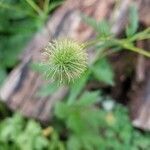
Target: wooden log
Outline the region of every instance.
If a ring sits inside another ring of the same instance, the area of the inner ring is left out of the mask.
[[[129,107],[130,105],[131,114],[133,125],[139,128],[150,130],[150,92],[150,60],[143,57],[144,56],[139,56],[136,63],[135,68],[136,72],[135,73],[134,80],[132,81],[132,85],[131,89],[129,93],[130,100]],[[139,41],[138,43],[138,47],[144,48],[146,49],[150,49],[149,44],[150,46],[150,42],[143,42]]]
[[[150,59],[146,58],[142,56],[138,56],[134,66],[135,66],[135,73],[134,78],[132,82],[131,89],[128,93],[128,95],[130,99],[129,105],[132,122],[134,126],[145,130],[150,130],[150,87]],[[140,22],[143,26],[148,27],[150,26],[150,15],[149,11],[150,5],[150,1],[148,0],[138,0],[136,1],[139,9],[139,14]],[[142,42],[140,40],[137,44],[137,46],[145,49],[150,50],[150,41],[146,41]]]

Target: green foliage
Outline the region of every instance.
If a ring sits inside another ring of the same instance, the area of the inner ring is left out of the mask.
[[[138,28],[138,11],[136,6],[135,5],[131,5],[129,11],[129,24],[126,29],[126,33],[127,37],[130,37],[135,34]]]
[[[150,138],[150,134],[148,133],[144,133],[146,134],[141,136],[141,133],[140,133],[136,131],[134,131],[133,138],[134,138],[132,150],[136,150],[140,149],[144,150],[148,150],[150,146],[150,141],[148,139]]]
[[[39,150],[43,149],[48,146],[48,140],[42,136],[42,132],[41,127],[37,123],[33,121],[29,121],[28,124],[27,124],[25,129],[24,132],[20,133],[17,138],[16,143],[21,150],[32,150],[34,149]],[[26,143],[25,145],[23,144]]]
[[[58,133],[55,131],[54,131],[51,136],[51,140],[50,138],[48,149],[51,150],[66,150],[63,142],[61,141],[60,141]]]
[[[53,43],[49,43],[45,49],[44,53],[46,57],[45,62],[47,69],[45,69],[47,76],[60,83],[70,83],[70,81],[74,81],[78,77],[82,76],[86,66],[86,54],[83,50],[83,48],[88,48],[93,46],[97,57],[93,60],[92,64],[89,64],[87,75],[81,82],[70,86],[71,88],[69,96],[69,103],[77,96],[83,88],[91,74],[98,80],[106,84],[110,85],[114,85],[114,74],[113,70],[106,57],[106,56],[111,54],[125,49],[150,57],[150,53],[149,52],[138,47],[134,46],[135,41],[139,40],[148,39],[150,36],[150,28],[147,29],[138,33],[136,33],[138,26],[138,18],[137,9],[134,5],[130,8],[129,17],[129,24],[127,28],[127,37],[122,39],[118,39],[111,32],[109,22],[103,20],[99,22],[94,19],[84,15],[82,15],[83,20],[94,28],[97,33],[97,37],[92,41],[92,40],[82,45],[72,41],[68,39],[59,40],[55,40]],[[131,20],[135,17],[133,21]],[[79,88],[77,87],[79,83]]]
[[[48,146],[48,140],[43,136],[42,135],[42,129],[39,124],[38,125],[35,121],[31,120],[30,121],[26,123],[24,119],[18,114],[17,114],[10,118],[9,118],[0,123],[0,149],[8,150],[12,149],[13,150],[19,149],[17,150],[41,150]]]
[[[40,21],[38,24],[38,18],[32,17],[30,17],[28,13],[30,13],[34,14],[33,10],[24,2],[22,1],[19,2],[16,0],[13,1],[8,0],[0,2],[0,16],[1,20],[0,25],[0,40],[1,38],[0,50],[1,58],[0,56],[1,65],[3,68],[7,67],[11,67],[16,63],[17,59],[17,55],[21,49],[22,49],[33,34],[41,25],[39,25]]]
[[[59,140],[59,136],[57,132],[53,131],[52,132],[48,134],[48,137],[44,136],[44,131],[41,127],[40,124],[33,120],[27,120],[24,118],[19,114],[16,114],[9,118],[7,118],[1,122],[0,123],[0,149],[5,150],[65,150],[64,145],[64,143]]]
[[[99,149],[97,148],[100,147],[100,143],[98,141],[100,140],[99,133],[99,124],[100,114],[97,112],[99,111],[90,105],[94,103],[94,102],[98,100],[98,93],[96,92],[94,93],[84,93],[82,97],[77,101],[70,105],[66,105],[65,103],[61,102],[56,105],[55,113],[57,117],[65,121],[67,127],[70,131],[69,140],[68,138],[67,145],[69,150],[73,150],[78,149],[78,150],[82,149],[91,150],[95,148],[95,149]],[[90,113],[90,117],[89,115]]]
[[[0,3],[0,55],[0,83],[0,85],[6,76],[6,70],[11,68],[15,65],[16,65],[18,61],[18,57],[21,52],[30,39],[32,38],[35,33],[41,29],[41,28],[45,23],[48,17],[48,14],[54,10],[54,8],[61,4],[62,0],[53,0],[51,1],[47,0],[43,1],[43,6],[40,5],[37,0],[1,0]]]
[[[114,85],[114,73],[110,64],[106,58],[102,58],[104,59],[101,59],[97,62],[91,67],[93,74],[96,79],[105,83],[109,85]]]
[[[150,53],[147,51],[138,47],[134,46],[135,41],[141,40],[148,39],[150,38],[150,28],[148,28],[143,31],[136,33],[136,32],[138,28],[138,14],[137,9],[135,5],[133,5],[130,7],[129,16],[129,21],[128,25],[126,29],[126,33],[127,37],[122,39],[119,39],[115,37],[116,36],[111,33],[109,22],[105,21],[102,20],[101,22],[97,21],[93,18],[83,15],[82,14],[83,21],[84,21],[89,25],[97,32],[97,36],[94,40],[89,42],[87,45],[88,46],[95,46],[99,45],[97,54],[99,57],[97,57],[98,60],[100,56],[101,55],[109,55],[112,53],[116,52],[121,49],[123,50],[124,49],[128,50],[141,54],[145,56],[150,57]]]
[[[15,115],[0,122],[0,149],[5,150],[43,150],[105,150],[109,149],[116,150],[148,150],[150,146],[150,133],[143,133],[133,128],[129,119],[127,109],[123,106],[119,104],[113,105],[110,106],[111,98],[105,98],[101,93],[97,92],[84,92],[79,98],[79,99],[68,105],[66,102],[60,102],[56,104],[55,111],[55,117],[62,122],[55,121],[53,128],[51,126],[49,131],[49,127],[45,129],[41,128],[40,124],[33,120],[27,120],[18,114]],[[61,139],[59,135],[63,132],[67,135],[66,140]],[[66,126],[62,126],[63,123]],[[61,128],[57,127],[61,125]]]
[[[126,108],[118,104],[110,109],[105,109],[107,105],[111,105],[107,103],[103,109],[98,106],[95,106],[95,104],[101,101],[102,107],[106,102],[105,98],[97,92],[85,92],[78,100],[73,103],[68,105],[68,104],[64,102],[60,102],[56,104],[55,110],[55,114],[58,118],[64,122],[68,131],[68,139],[66,142],[67,146],[66,150],[104,150],[108,149],[117,150],[141,150],[139,149],[147,150],[150,145],[149,137],[150,139],[150,134],[146,134],[144,135],[140,132],[132,127],[131,122],[130,122]]]
[[[111,35],[110,27],[109,23],[105,20],[100,21],[98,22],[94,19],[85,15],[82,14],[82,17],[83,21],[84,21],[89,25],[94,28],[96,32],[102,37],[107,37]]]

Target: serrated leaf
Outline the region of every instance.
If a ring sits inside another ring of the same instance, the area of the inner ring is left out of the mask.
[[[98,28],[100,35],[100,36],[105,37],[107,37],[111,35],[110,27],[108,22],[105,20],[103,20],[98,23]]]
[[[110,85],[114,85],[114,74],[113,70],[111,66],[106,58],[102,58],[104,59],[100,59],[94,66],[93,65],[91,69],[95,78],[100,81]]]
[[[91,26],[92,27],[96,30],[98,30],[98,23],[95,19],[90,17],[83,14],[81,14],[81,16],[84,22]]]
[[[62,102],[58,102],[55,106],[54,113],[56,116],[57,117],[61,119],[63,119],[68,116],[68,115],[70,111],[70,109],[68,105]]]
[[[83,21],[84,21],[89,25],[92,27],[93,27],[94,30],[98,32],[98,34],[102,37],[107,37],[111,35],[110,27],[108,22],[106,20],[102,20],[98,22],[98,21],[93,18],[90,17],[85,15],[82,15],[82,17]]]
[[[99,98],[99,91],[95,91],[97,92],[85,92],[80,98],[77,102],[79,105],[85,105],[83,106],[91,105],[97,102],[98,102]]]

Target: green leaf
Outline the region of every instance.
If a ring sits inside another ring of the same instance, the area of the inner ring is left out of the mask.
[[[108,22],[105,20],[103,20],[99,22],[98,25],[98,30],[100,34],[101,37],[107,37],[111,35],[110,27]]]
[[[71,136],[68,140],[67,142],[67,146],[68,150],[80,150],[82,146],[79,138],[75,136]]]
[[[90,71],[88,70],[77,80],[79,81],[75,81],[74,84],[73,83],[70,87],[70,92],[68,98],[68,103],[72,103],[77,97],[80,93],[81,91],[84,87],[87,82],[87,80],[88,80],[90,75]]]
[[[95,65],[91,67],[91,69],[95,78],[98,80],[110,85],[114,85],[114,73],[111,66],[106,58],[102,58],[104,59],[100,59]]]
[[[51,139],[49,145],[49,149],[47,150],[65,150],[65,147],[63,142],[61,141],[60,141],[59,137],[59,133],[58,133],[55,131],[53,131],[51,137]]]
[[[106,20],[102,20],[98,22],[98,21],[95,20],[95,19],[82,14],[82,18],[84,22],[85,22],[92,27],[93,27],[94,30],[98,32],[98,34],[102,37],[107,37],[111,35],[110,27],[108,22]]]
[[[15,141],[18,136],[23,128],[24,122],[24,120],[21,115],[17,114],[16,114],[11,118],[9,118],[3,121],[0,125],[0,141],[4,141],[6,142],[10,140]]]
[[[68,107],[70,106],[62,102],[57,102],[55,106],[54,113],[56,116],[57,117],[61,119],[63,119],[68,116],[68,115],[70,111],[71,107]]]
[[[91,105],[97,102],[98,102],[99,98],[99,91],[95,91],[97,92],[84,92],[84,93],[77,102],[79,105],[87,105],[85,106],[90,105]]]
[[[42,129],[40,125],[41,124],[39,124],[36,122],[32,120],[30,120],[26,126],[25,130],[23,131],[25,132],[21,132],[17,138],[16,141],[17,144],[21,150],[28,150],[26,149],[31,150],[36,149],[38,150],[43,149],[48,146],[48,140],[43,136],[42,135]],[[27,144],[22,144],[25,143]]]
[[[83,14],[81,14],[81,16],[84,22],[91,26],[92,27],[96,30],[98,30],[98,23],[95,19],[90,17]]]
[[[53,83],[49,83],[41,87],[37,94],[39,96],[45,97],[50,95],[54,93],[59,87],[55,82],[51,82]]]
[[[129,11],[129,24],[126,29],[126,33],[127,37],[129,37],[133,36],[136,32],[138,28],[138,12],[137,8],[135,4],[134,4],[130,6]]]
[[[29,42],[36,32],[38,32],[45,23],[49,15],[57,6],[61,4],[62,0],[51,0],[49,3],[49,0],[43,0],[43,3],[38,3],[38,1],[36,0],[0,0],[0,64],[1,62],[0,67],[2,67],[5,69],[4,71],[0,73],[0,82],[3,80],[5,70],[9,69],[11,69],[18,63],[19,59],[19,55],[27,44]],[[45,14],[44,12],[44,7],[46,12]],[[45,7],[43,6],[45,1]],[[37,14],[39,13],[40,15]]]

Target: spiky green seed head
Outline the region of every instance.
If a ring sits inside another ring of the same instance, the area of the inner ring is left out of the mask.
[[[49,67],[47,68],[49,68],[46,72],[47,77],[51,77],[54,80],[60,83],[60,84],[72,82],[76,79],[80,77],[82,73],[86,70],[87,64],[87,54],[84,48],[85,48],[84,44],[79,44],[79,43],[69,39],[58,39],[60,40],[56,40],[51,43],[49,43],[45,50],[43,54],[46,56],[46,60],[45,62]]]

